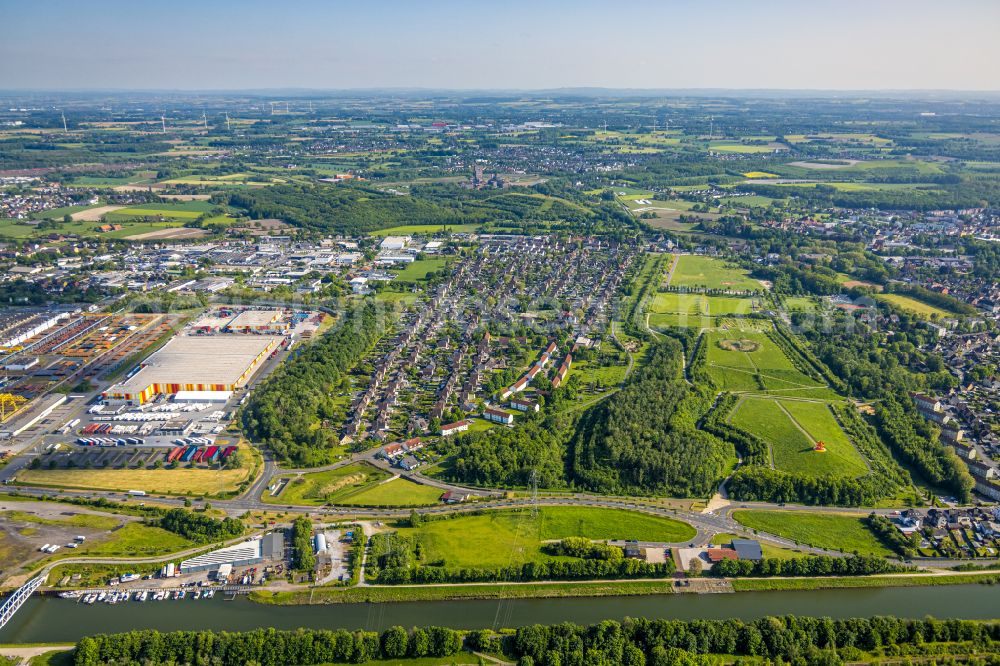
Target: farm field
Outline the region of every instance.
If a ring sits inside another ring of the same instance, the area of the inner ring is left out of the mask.
[[[246,468],[234,469],[177,469],[24,469],[18,473],[17,480],[23,484],[110,491],[142,490],[152,494],[203,495],[232,492],[249,476],[250,470]]]
[[[947,311],[902,294],[888,293],[883,293],[875,296],[876,299],[886,302],[923,317],[930,318],[935,315],[940,318],[945,318],[954,316]]]
[[[827,404],[820,402],[809,402],[752,397],[746,397],[738,404],[730,418],[732,424],[761,438],[770,446],[775,467],[780,470],[811,476],[861,476],[867,472],[867,466],[861,455],[854,447],[836,421]],[[820,452],[813,450],[817,441],[823,441],[827,451]]]
[[[484,568],[506,566],[514,563],[554,559],[540,550],[542,542],[576,536],[597,539],[632,539],[665,543],[683,542],[695,536],[695,530],[682,522],[622,510],[584,507],[540,507],[536,518],[532,518],[529,511],[493,511],[478,515],[428,521],[416,528],[400,528],[399,533],[416,537],[424,552],[424,562],[443,562],[447,568],[470,567]]]
[[[670,281],[670,286],[681,287],[744,291],[760,291],[764,288],[759,281],[750,277],[745,270],[728,264],[723,260],[695,255],[681,255]]]
[[[736,142],[714,142],[709,144],[708,149],[717,152],[753,154],[774,153],[777,147],[772,145],[752,144],[747,144]]]
[[[262,496],[264,502],[277,504],[317,506],[336,501],[347,499],[364,492],[391,477],[389,473],[364,463],[357,463],[328,471],[309,473],[291,477],[284,490],[277,496],[272,496],[269,490],[265,490]]]
[[[371,486],[337,503],[345,505],[386,506],[421,506],[437,504],[443,492],[440,488],[424,485],[402,478],[396,478]]]
[[[862,515],[836,514],[826,514],[795,511],[736,510],[732,515],[736,521],[751,529],[759,530],[797,541],[810,546],[866,555],[889,556],[893,554],[868,529],[862,521]]]

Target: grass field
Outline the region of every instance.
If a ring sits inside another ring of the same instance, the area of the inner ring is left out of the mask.
[[[388,506],[421,506],[437,504],[443,491],[441,489],[416,483],[407,479],[398,478],[366,488],[360,492],[338,502],[345,505]]]
[[[941,318],[945,318],[955,316],[947,311],[902,294],[888,293],[883,293],[875,296],[875,298],[891,304],[902,309],[926,318],[930,318],[935,315]]]
[[[739,510],[733,512],[733,518],[748,528],[773,534],[815,547],[869,555],[888,556],[892,555],[865,526],[860,515],[825,514],[795,511],[773,511]]]
[[[447,265],[447,260],[442,258],[416,260],[408,265],[397,273],[397,279],[403,281],[418,281],[426,279],[428,273],[442,269]]]
[[[553,559],[542,552],[540,547],[543,542],[573,536],[581,536],[593,539],[633,539],[658,542],[681,542],[694,538],[696,531],[688,525],[674,520],[621,510],[584,507],[540,507],[536,518],[532,519],[530,511],[499,511],[427,522],[416,528],[400,528],[400,532],[417,538],[423,550],[425,562],[442,562],[445,567],[499,567],[515,563]]]
[[[276,504],[317,506],[332,502],[348,500],[376,486],[390,477],[389,473],[364,463],[357,463],[327,471],[303,474],[292,478],[281,493],[276,497],[272,496],[269,490],[265,490],[262,496],[263,501]]]
[[[36,469],[25,469],[17,473],[17,481],[29,485],[38,485],[95,490],[110,490],[115,491],[142,490],[152,494],[203,495],[235,491],[240,483],[250,475],[250,469],[189,469],[184,467],[175,469],[121,469],[60,469],[56,470]]]
[[[681,255],[670,281],[670,286],[681,287],[744,291],[763,290],[763,287],[759,281],[751,278],[745,270],[728,264],[724,260],[694,255]]]
[[[99,541],[90,541],[71,553],[74,557],[81,556],[146,557],[164,555],[196,546],[195,543],[181,536],[158,527],[146,525],[140,522],[129,522],[112,534],[110,539]]]
[[[762,392],[807,397],[825,397],[836,399],[836,394],[829,390],[824,383],[816,381],[798,370],[766,333],[746,330],[738,331],[716,330],[705,332],[706,353],[709,374],[720,390],[740,392]],[[753,351],[736,351],[723,348],[720,343],[729,345],[730,341],[740,341]]]
[[[731,416],[732,424],[756,435],[769,444],[776,469],[809,476],[861,476],[867,472],[865,461],[849,440],[834,418],[826,403],[747,397],[741,401]],[[813,450],[816,441],[823,441],[827,450],[821,453]]]
[[[785,308],[790,312],[800,311],[803,312],[815,312],[818,308],[818,304],[815,299],[808,297],[786,297],[784,300]]]

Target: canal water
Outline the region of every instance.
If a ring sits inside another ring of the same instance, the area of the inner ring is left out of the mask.
[[[939,618],[1000,619],[1000,586],[961,585],[957,586],[762,592],[727,594],[683,594],[625,597],[410,602],[404,603],[271,606],[253,603],[245,599],[172,600],[88,605],[53,597],[32,597],[0,633],[0,643],[73,642],[84,636],[151,628],[163,631],[204,629],[238,631],[262,627],[382,630],[393,625],[412,626],[440,625],[466,629],[517,626],[536,623],[550,624],[567,621],[583,624],[628,617],[687,619],[757,618],[762,616],[792,614],[840,618],[885,615],[918,618],[929,615]]]

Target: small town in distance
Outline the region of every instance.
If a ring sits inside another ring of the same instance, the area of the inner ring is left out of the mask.
[[[771,1],[727,9],[726,21],[750,31],[696,42],[706,8],[629,1],[633,22],[606,44],[595,38],[611,6],[532,7],[530,26],[472,7],[372,6],[242,7],[223,1],[226,12],[108,12],[101,30],[81,7],[12,7],[0,105],[0,665],[247,664],[421,666],[1000,664],[1000,97],[991,32],[1000,12],[971,1],[944,8],[844,4],[842,17]],[[851,52],[804,55],[806,26],[818,45],[835,32],[858,38]],[[72,49],[66,25],[119,38]],[[938,36],[934,66],[913,46]],[[379,51],[359,37],[382,25]],[[170,64],[152,44],[175,43]]]

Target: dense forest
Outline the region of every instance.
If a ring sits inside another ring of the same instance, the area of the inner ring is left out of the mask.
[[[244,525],[241,521],[231,518],[215,519],[209,516],[177,508],[168,510],[156,522],[159,527],[194,541],[199,542],[226,540],[241,536],[245,531]]]
[[[732,445],[693,427],[685,411],[691,407],[684,401],[694,390],[682,376],[682,344],[673,338],[666,338],[653,344],[646,364],[634,374],[612,400],[603,401],[582,416],[571,443],[569,458],[570,473],[577,486],[604,493],[659,493],[682,496],[707,495],[724,475],[726,465],[734,456]]]
[[[329,447],[336,442],[336,434],[327,427],[315,427],[324,420],[335,415],[334,400],[347,373],[384,333],[386,314],[378,309],[372,301],[345,313],[335,327],[280,366],[253,391],[241,414],[242,425],[248,437],[270,448],[278,458],[302,466],[317,465],[327,461]]]
[[[653,343],[646,362],[611,400],[605,400],[584,412],[575,426],[567,416],[546,415],[515,429],[498,429],[464,435],[445,443],[443,452],[455,456],[445,475],[453,481],[488,486],[524,486],[535,472],[540,487],[568,486],[606,493],[666,494],[683,496],[706,495],[723,476],[726,464],[734,457],[732,445],[694,427],[696,416],[692,401],[696,390],[686,383],[681,374],[682,345],[672,337]]]
[[[217,633],[209,631],[162,633],[150,630],[82,638],[72,654],[75,666],[143,664],[196,664],[281,666],[332,663],[364,663],[379,659],[396,660],[454,656],[463,649],[504,656],[524,666],[718,666],[722,655],[737,664],[762,662],[828,666],[892,657],[895,661],[932,658],[948,659],[949,655],[976,655],[974,663],[992,666],[999,664],[1000,623],[963,620],[901,619],[890,617],[840,619],[788,616],[753,620],[678,620],[633,618],[620,622],[609,620],[585,627],[569,623],[524,626],[514,630],[477,630],[465,633],[441,627],[415,628],[409,631],[397,626],[381,632],[313,630],[280,631],[273,629]]]
[[[289,184],[253,190],[239,190],[226,195],[226,204],[245,210],[252,219],[276,218],[305,229],[341,234],[356,235],[404,224],[458,224],[484,221],[484,216],[466,214],[458,204],[449,206],[433,203],[410,196],[400,196],[368,187],[347,185],[329,186],[293,185]]]

